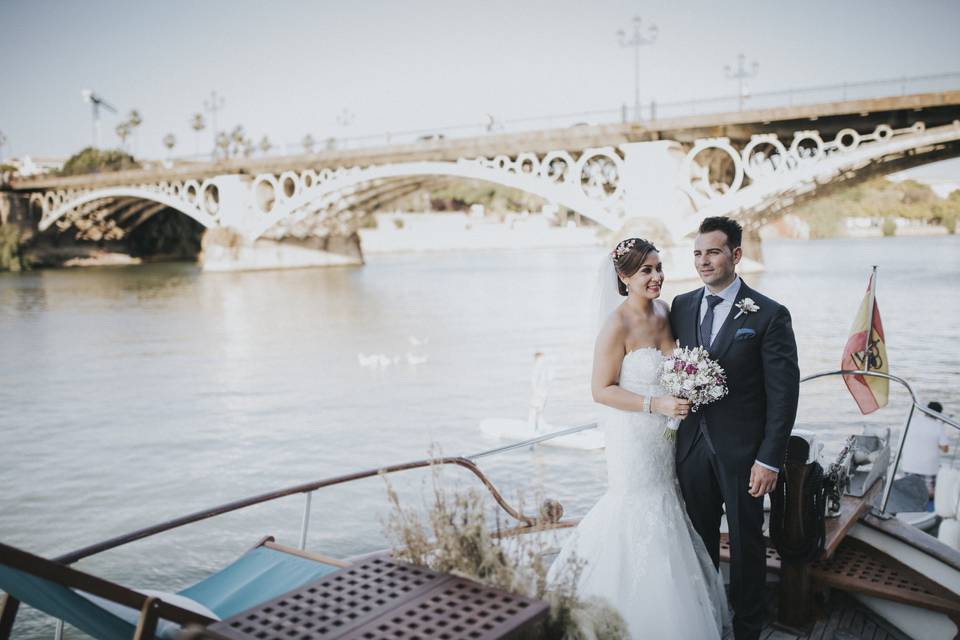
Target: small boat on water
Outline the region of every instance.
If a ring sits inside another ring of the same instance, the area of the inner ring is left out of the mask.
[[[100,542],[49,561],[0,543],[0,588],[7,593],[0,602],[0,640],[10,638],[20,601],[67,620],[96,637],[175,637],[182,625],[194,625],[191,638],[289,637],[287,613],[269,612],[279,593],[306,588],[312,580],[328,580],[353,566],[369,566],[371,554],[355,558],[333,559],[306,549],[314,491],[378,475],[440,465],[456,465],[473,473],[515,525],[496,534],[506,542],[528,536],[542,537],[555,550],[579,521],[565,518],[557,500],[546,500],[534,517],[509,504],[476,462],[501,453],[585,433],[598,433],[595,423],[555,431],[473,455],[420,460],[301,484],[221,505]],[[938,489],[938,512],[931,518],[909,504],[909,482],[896,481],[904,437],[893,455],[889,437],[854,433],[836,460],[824,467],[818,462],[815,438],[808,433],[795,432],[769,514],[768,577],[769,621],[761,639],[960,639],[960,472]],[[144,538],[295,494],[306,496],[298,547],[284,547],[267,538],[227,568],[175,594],[137,592],[71,568],[78,561]],[[906,435],[916,411],[960,430],[960,423],[920,405],[906,380],[882,373],[869,371],[832,371],[803,379],[855,374],[884,377],[902,385],[913,399],[903,428]],[[269,616],[274,630],[218,635],[224,624],[216,621],[254,611],[247,619]],[[325,612],[329,625],[351,627],[354,611]],[[298,637],[338,637],[308,626]],[[893,514],[898,500],[912,510],[909,515]],[[729,557],[729,547],[721,546],[722,566]],[[452,624],[448,638],[468,637],[456,633]],[[161,629],[160,621],[175,623]],[[62,636],[62,622],[55,635]]]

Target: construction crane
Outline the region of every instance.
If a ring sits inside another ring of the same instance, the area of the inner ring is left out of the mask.
[[[89,89],[84,89],[81,93],[84,100],[92,105],[92,116],[93,144],[94,148],[99,149],[101,140],[100,133],[100,109],[101,107],[113,113],[118,112],[115,108]]]

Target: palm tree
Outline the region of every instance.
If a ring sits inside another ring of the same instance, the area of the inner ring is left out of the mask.
[[[173,148],[176,144],[176,136],[172,133],[168,133],[163,137],[162,141],[164,145],[167,149],[167,153],[168,159]]]
[[[199,155],[200,133],[206,126],[206,124],[202,113],[197,112],[192,117],[190,123],[191,128],[195,131],[196,137],[196,154]]]
[[[241,125],[236,125],[230,133],[230,139],[233,144],[232,155],[239,155],[243,147],[246,138],[243,126]]]
[[[136,141],[136,130],[143,122],[141,115],[137,109],[130,110],[128,117],[128,121],[130,131],[133,135],[134,141],[133,147],[135,153],[137,148]]]
[[[129,122],[122,122],[116,126],[115,131],[121,141],[121,147],[126,151],[126,139],[130,136],[131,132],[131,127]]]
[[[262,153],[265,155],[269,152],[273,145],[265,134],[261,139],[258,146]]]
[[[312,135],[307,133],[302,140],[302,145],[306,153],[311,154],[313,153],[314,146],[315,144],[315,140]]]
[[[222,131],[217,134],[216,141],[216,147],[225,160],[229,155],[231,140],[230,136],[225,132]]]

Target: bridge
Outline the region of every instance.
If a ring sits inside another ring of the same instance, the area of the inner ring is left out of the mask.
[[[369,211],[443,179],[480,180],[521,190],[573,211],[614,232],[632,224],[667,246],[684,242],[706,215],[730,215],[742,220],[748,237],[758,238],[757,229],[799,203],[868,178],[960,155],[960,90],[935,91],[642,120],[448,138],[443,137],[268,158],[182,163],[169,168],[67,177],[39,177],[14,181],[3,189],[21,217],[40,234],[71,234],[86,241],[119,242],[155,215],[176,212],[204,230],[202,262],[207,269],[223,269],[356,263],[363,260],[356,229]]]

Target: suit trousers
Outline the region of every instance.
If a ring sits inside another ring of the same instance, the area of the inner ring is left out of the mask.
[[[698,431],[688,456],[678,463],[677,473],[687,512],[697,532],[703,540],[715,566],[719,567],[720,527],[724,504],[726,509],[730,546],[730,597],[734,614],[733,623],[736,640],[754,640],[758,638],[763,626],[765,615],[765,596],[766,546],[763,534],[763,499],[750,497],[749,492],[750,466],[743,469],[729,469],[717,458],[702,430]]]

